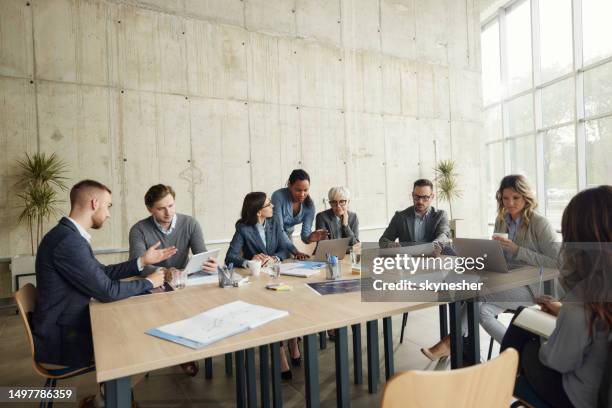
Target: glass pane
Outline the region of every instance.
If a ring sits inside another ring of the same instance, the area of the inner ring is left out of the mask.
[[[533,98],[532,94],[528,94],[508,102],[507,107],[509,110],[509,126],[508,130],[509,132],[508,136],[516,135],[534,130],[533,107]]]
[[[531,87],[532,83],[531,33],[530,4],[529,0],[523,2],[510,9],[506,16],[507,28],[506,42],[509,92],[512,95]]]
[[[499,23],[496,21],[487,26],[481,33],[482,61],[482,73],[483,103],[486,105],[500,100],[501,94],[501,81],[500,54]]]
[[[503,137],[502,134],[501,106],[496,106],[489,108],[484,111],[484,123],[485,139],[487,141],[500,139]]]
[[[560,76],[568,72],[572,69],[573,60],[572,17],[572,5],[571,0],[539,0],[540,20],[541,68],[542,81],[545,82]]]
[[[612,117],[608,117],[603,119],[586,122],[586,128],[587,148],[586,152],[587,172],[587,184],[590,186],[596,186],[604,184],[612,185],[612,162],[610,159],[610,152],[612,152]]]
[[[574,119],[575,105],[575,97],[574,78],[572,77],[554,84],[542,89],[542,121],[543,127],[546,127],[571,121]]]
[[[584,64],[587,65],[612,54],[612,25],[610,21],[612,14],[612,1],[608,0],[583,0],[582,3],[583,48]]]
[[[606,64],[584,72],[584,87],[585,109],[585,114],[587,117],[599,114],[612,112],[612,62]]]
[[[497,214],[497,207],[495,195],[496,192],[499,187],[499,183],[505,174],[504,167],[504,159],[503,142],[496,142],[488,145],[488,166],[489,170],[487,173],[488,178],[487,183],[488,187],[487,194],[487,199],[488,209],[487,213],[489,222],[494,222]]]
[[[512,174],[523,174],[528,180],[533,189],[535,189],[536,183],[536,152],[535,139],[534,135],[527,136],[511,139],[507,141],[507,144],[509,151],[511,170]]]
[[[573,125],[564,127],[548,131],[544,133],[544,170],[546,194],[546,215],[555,227],[559,227],[564,208],[571,198],[577,191],[576,158],[575,133]]]

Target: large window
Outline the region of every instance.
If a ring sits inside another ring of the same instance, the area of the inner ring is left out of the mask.
[[[525,175],[536,192],[540,203],[540,209],[558,229],[564,208],[569,200],[578,190],[602,184],[612,184],[612,50],[611,0],[513,0],[484,21],[481,30],[483,77],[484,129],[488,155],[488,198],[492,197],[502,176],[511,173]],[[489,204],[488,220],[493,223],[496,210],[494,204]]]

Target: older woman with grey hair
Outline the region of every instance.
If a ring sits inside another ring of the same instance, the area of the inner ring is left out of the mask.
[[[316,229],[324,229],[328,231],[330,239],[349,238],[349,247],[359,242],[359,224],[357,214],[348,210],[350,199],[350,191],[345,187],[332,187],[328,193],[328,197],[331,208],[321,212],[316,215]]]

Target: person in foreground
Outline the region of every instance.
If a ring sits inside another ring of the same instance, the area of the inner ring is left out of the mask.
[[[91,247],[88,229],[100,229],[109,217],[112,200],[110,189],[97,181],[83,180],[72,187],[70,194],[70,215],[61,219],[58,224],[45,235],[39,247],[35,263],[38,297],[32,319],[32,331],[35,349],[35,360],[41,363],[64,365],[72,368],[87,367],[93,363],[93,347],[89,309],[90,298],[103,302],[111,302],[146,292],[164,284],[164,272],[153,272],[144,279],[122,282],[121,279],[139,275],[145,266],[159,263],[177,253],[174,247],[158,249],[159,243],[154,244],[139,258],[118,264],[105,266],[96,260]]]
[[[502,179],[496,195],[498,211],[494,232],[508,234],[507,238],[495,234],[492,239],[499,241],[509,264],[522,264],[553,268],[557,266],[557,259],[560,246],[554,229],[548,220],[535,212],[538,205],[537,200],[525,177],[521,175],[508,175]],[[479,322],[488,334],[500,344],[506,330],[506,326],[497,319],[497,315],[507,310],[515,310],[519,307],[533,305],[533,293],[539,288],[524,286],[506,291],[485,296],[483,302],[479,302]],[[420,350],[432,360],[448,356],[450,352],[450,336],[447,336],[431,348],[424,348]],[[463,327],[463,335],[467,337],[467,312],[462,309]]]
[[[541,340],[537,335],[515,326],[514,322],[522,312],[522,307],[517,313],[503,339],[501,350],[512,347],[518,350],[520,355],[518,387],[515,393],[521,398],[525,381],[540,399],[551,406],[560,408],[573,407],[579,408],[610,407],[612,403],[612,386],[610,378],[612,371],[612,254],[610,246],[612,239],[612,186],[601,186],[582,191],[572,198],[562,215],[562,234],[563,238],[562,255],[563,262],[560,280],[567,292],[563,302],[547,297],[540,297],[537,301],[543,311],[556,317],[555,329],[547,340]]]
[[[226,264],[232,263],[236,266],[246,268],[248,260],[258,260],[264,265],[269,265],[286,259],[293,253],[296,257],[302,255],[287,238],[280,223],[273,216],[274,205],[264,192],[251,192],[245,196],[241,213],[241,217],[236,224],[236,229],[225,259]],[[292,379],[292,374],[287,360],[285,346],[283,345],[280,352],[281,374],[283,379]],[[289,342],[293,364],[299,366],[301,356],[297,340],[292,338]]]
[[[177,213],[175,203],[175,192],[170,185],[157,184],[149,188],[144,197],[145,206],[150,216],[139,221],[131,227],[129,234],[129,259],[134,259],[143,255],[149,248],[159,241],[161,248],[175,247],[177,251],[175,256],[144,268],[143,273],[149,273],[160,267],[164,268],[168,281],[174,268],[182,269],[186,267],[189,257],[189,250],[193,255],[206,251],[202,230],[197,220],[189,215]],[[187,362],[179,365],[186,375],[193,377],[197,375],[199,371],[198,362]],[[217,273],[217,261],[212,257],[201,266],[204,271]]]

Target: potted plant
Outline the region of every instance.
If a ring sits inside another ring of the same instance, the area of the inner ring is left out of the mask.
[[[443,160],[438,162],[434,169],[435,173],[435,177],[438,193],[438,197],[443,201],[447,201],[449,205],[450,224],[452,237],[456,237],[456,225],[458,220],[453,218],[452,205],[453,198],[454,199],[462,197],[462,192],[458,186],[458,179],[459,175],[456,171],[456,163],[452,160]]]
[[[34,276],[34,257],[44,233],[44,224],[51,216],[60,214],[58,206],[63,201],[58,199],[58,189],[64,192],[67,188],[64,175],[67,167],[66,163],[53,153],[49,155],[45,153],[35,153],[30,157],[27,153],[24,160],[18,160],[18,164],[21,170],[17,183],[17,187],[20,192],[16,195],[22,200],[23,210],[18,218],[19,222],[27,221],[29,229],[31,249],[31,256],[21,256],[13,257],[11,264],[11,270],[13,278],[14,290],[19,288],[19,276],[27,275]]]

